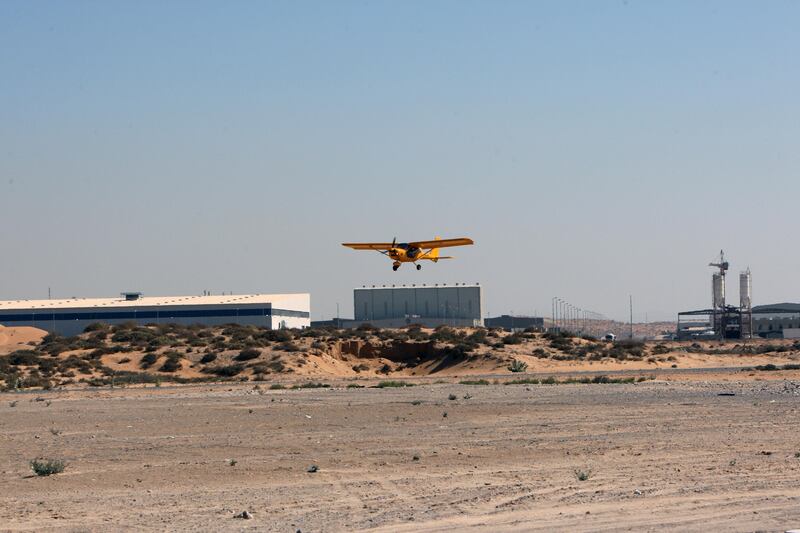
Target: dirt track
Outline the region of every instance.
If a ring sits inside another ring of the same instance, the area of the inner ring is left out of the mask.
[[[253,390],[253,384],[0,394],[0,467],[4,485],[0,500],[0,529],[107,530],[148,528],[176,530],[260,529],[282,531],[325,531],[373,528],[385,531],[475,529],[601,530],[666,528],[685,530],[782,530],[800,526],[800,463],[797,430],[800,389],[793,382],[683,383],[650,382],[632,385],[474,386],[445,384],[396,389]],[[69,462],[65,473],[50,477],[33,477],[26,463],[35,456],[62,457]],[[233,514],[247,509],[253,520],[234,519]],[[579,482],[574,470],[590,471],[589,479]],[[311,463],[320,466],[317,473],[306,472]],[[736,396],[718,396],[718,392],[735,392]]]

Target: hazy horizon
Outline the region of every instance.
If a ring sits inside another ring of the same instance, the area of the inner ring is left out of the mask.
[[[126,290],[163,294],[311,292],[312,319],[352,315],[352,288],[364,285],[479,282],[484,288],[487,313],[549,314],[553,295],[615,319],[628,320],[628,295],[634,295],[634,321],[674,320],[677,311],[709,307],[712,269],[706,266],[723,248],[732,265],[727,297],[738,302],[738,271],[752,268],[754,305],[800,300],[799,258],[788,217],[799,194],[800,64],[797,2],[630,2],[204,2],[131,3],[6,1],[0,4],[0,214],[3,260],[0,267],[0,299],[61,297],[112,296]],[[437,236],[474,238],[475,246],[451,249],[456,260],[393,272],[386,257],[342,248],[341,241],[423,240]]]

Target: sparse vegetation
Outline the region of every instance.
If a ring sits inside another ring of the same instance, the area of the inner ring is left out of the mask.
[[[292,386],[292,389],[307,389],[326,388],[330,388],[330,385],[326,383],[316,382],[307,382],[309,383],[296,384]]]
[[[62,460],[58,459],[35,459],[30,462],[30,466],[35,474],[38,476],[49,476],[55,474],[62,473],[66,467],[66,463]]]
[[[203,355],[200,360],[200,363],[206,364],[212,362],[216,360],[218,356],[215,352],[210,352]]]
[[[781,365],[769,364],[764,365],[759,365],[754,367],[755,370],[764,371],[769,371],[792,370],[800,370],[800,364],[789,364]]]
[[[174,372],[182,368],[180,360],[181,360],[181,354],[173,351],[174,352],[168,352],[167,357],[165,361],[159,369],[160,372]]]
[[[585,481],[589,479],[591,475],[591,471],[587,470],[575,469],[574,474],[577,480],[580,481]]]
[[[515,373],[524,372],[528,369],[528,365],[526,362],[516,359],[514,359],[508,367],[508,370]]]
[[[401,381],[382,381],[375,386],[377,388],[391,388],[410,387],[415,385],[409,382]]]
[[[525,379],[520,379],[512,380],[504,382],[504,385],[511,385],[532,384],[539,384],[540,382],[538,379],[534,378],[523,378]]]
[[[151,366],[158,360],[159,356],[154,353],[147,353],[142,356],[140,363],[140,368],[146,369]]]
[[[261,354],[261,350],[256,348],[246,348],[240,351],[240,352],[234,359],[237,361],[246,361],[258,358]]]
[[[207,367],[203,369],[203,372],[211,373],[221,377],[231,377],[239,375],[245,368],[243,364],[233,364],[229,365],[220,366],[212,367]]]
[[[289,373],[307,365],[314,369],[321,354],[341,355],[355,373],[384,374],[389,381],[395,372],[420,366],[423,373],[466,363],[468,368],[477,368],[474,363],[493,362],[519,373],[530,371],[524,359],[532,357],[557,361],[580,360],[588,361],[631,360],[678,365],[677,353],[716,354],[783,354],[800,350],[800,342],[760,341],[739,344],[702,342],[677,344],[669,341],[650,343],[627,340],[612,343],[600,342],[588,335],[531,331],[507,333],[500,329],[439,327],[432,332],[415,323],[400,329],[380,329],[369,326],[356,330],[318,328],[274,330],[242,325],[209,326],[170,324],[149,324],[145,326],[129,323],[112,326],[98,323],[89,325],[84,333],[70,338],[50,333],[40,341],[0,357],[0,390],[15,390],[38,388],[47,389],[72,383],[83,383],[93,386],[123,386],[133,383],[157,383],[156,379],[143,376],[160,372],[164,380],[178,383],[215,380],[265,380],[269,374]],[[631,378],[605,378],[541,378],[524,383],[629,383]],[[786,364],[770,363],[744,369],[762,371],[799,370],[799,361]],[[183,378],[181,374],[187,368],[197,369],[208,376],[201,378]],[[133,361],[143,372],[114,372]],[[465,385],[487,385],[487,380],[467,378],[459,383]],[[125,356],[108,358],[120,352]],[[638,377],[633,382],[650,378]],[[288,357],[294,351],[299,356]]]
[[[459,382],[460,384],[465,385],[487,385],[491,384],[487,380],[483,379],[478,379],[480,380],[463,380]]]

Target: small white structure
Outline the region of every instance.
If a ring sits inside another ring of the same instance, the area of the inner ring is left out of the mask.
[[[119,298],[79,298],[56,300],[28,300],[0,301],[0,324],[7,326],[29,326],[64,335],[75,335],[81,333],[89,324],[99,322],[114,324],[133,322],[141,325],[165,323],[215,325],[232,323],[277,329],[284,328],[302,328],[310,326],[310,293],[198,296],[145,297],[138,293],[122,293]]]

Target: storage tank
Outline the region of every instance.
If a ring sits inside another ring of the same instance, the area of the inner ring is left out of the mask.
[[[740,273],[740,307],[743,309],[750,309],[752,305],[751,293],[752,291],[752,276],[749,268],[745,271]]]
[[[712,307],[715,308],[723,307],[725,303],[725,288],[724,277],[718,273],[712,274]]]

